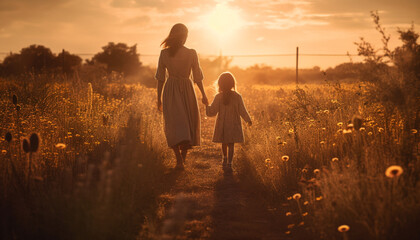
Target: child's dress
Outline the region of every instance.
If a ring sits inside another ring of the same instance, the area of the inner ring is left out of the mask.
[[[206,113],[209,117],[217,115],[214,132],[213,138],[213,142],[220,143],[243,143],[244,139],[241,121],[241,117],[247,122],[251,122],[250,115],[246,109],[241,95],[235,91],[232,91],[229,102],[226,106],[223,102],[223,93],[218,93],[215,97],[211,105],[206,107]]]

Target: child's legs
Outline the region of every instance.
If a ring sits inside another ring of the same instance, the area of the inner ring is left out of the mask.
[[[224,158],[228,157],[227,156],[227,152],[228,144],[224,143],[222,143],[222,153]]]
[[[234,143],[229,143],[228,145],[227,143],[228,151],[228,163],[230,163],[231,164],[233,159],[234,151]]]

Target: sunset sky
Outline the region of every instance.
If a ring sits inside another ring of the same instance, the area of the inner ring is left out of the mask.
[[[4,57],[6,52],[18,52],[21,48],[34,44],[40,44],[48,47],[57,53],[63,48],[73,53],[96,53],[110,41],[126,43],[130,45],[137,44],[139,53],[155,55],[159,53],[160,43],[166,36],[174,23],[181,22],[186,24],[190,31],[186,46],[196,49],[202,56],[219,54],[232,55],[294,53],[298,45],[301,53],[343,54],[356,52],[355,42],[362,36],[380,47],[379,34],[375,31],[370,14],[370,10],[378,10],[383,24],[392,36],[391,41],[392,47],[400,43],[396,33],[397,27],[408,28],[414,21],[416,30],[419,31],[420,15],[420,0],[342,0],[338,1],[324,0],[209,0],[172,1],[166,0],[59,0],[0,0],[0,58]],[[242,66],[251,65],[257,63],[271,65],[278,67],[291,67],[295,64],[294,57],[236,57],[233,63]],[[348,60],[347,57],[302,57],[300,63],[302,67],[311,67],[315,65],[325,68]],[[140,60],[145,64],[155,65],[157,56],[140,56]]]

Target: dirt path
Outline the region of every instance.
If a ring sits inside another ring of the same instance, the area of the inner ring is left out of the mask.
[[[272,215],[255,194],[241,182],[235,170],[235,162],[233,173],[226,173],[222,170],[220,150],[218,145],[211,143],[213,120],[202,120],[202,130],[203,144],[189,153],[185,170],[180,173],[170,169],[168,176],[175,177],[176,181],[172,188],[160,197],[163,204],[161,223],[159,227],[160,239],[235,239],[239,240],[254,239],[288,239],[284,234],[284,228],[270,219]],[[235,157],[234,161],[241,161]]]

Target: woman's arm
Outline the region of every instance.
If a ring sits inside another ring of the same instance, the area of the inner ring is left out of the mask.
[[[193,79],[194,81],[197,85],[202,95],[202,102],[207,106],[209,103],[203,86],[202,81],[204,78],[201,68],[199,63],[198,56],[195,50],[192,50],[193,57],[192,68]]]
[[[210,104],[209,103],[204,89],[202,81],[198,82],[196,82],[197,85],[202,95],[202,103],[206,105],[206,106]]]
[[[162,56],[162,52],[161,51],[159,58],[158,65],[156,73],[155,78],[158,82],[157,87],[157,106],[160,111],[162,111],[162,102],[161,97],[164,83],[166,79],[166,68],[163,62]]]
[[[157,90],[157,106],[159,111],[163,111],[162,105],[162,101],[161,98],[164,82],[160,81],[158,81]]]

